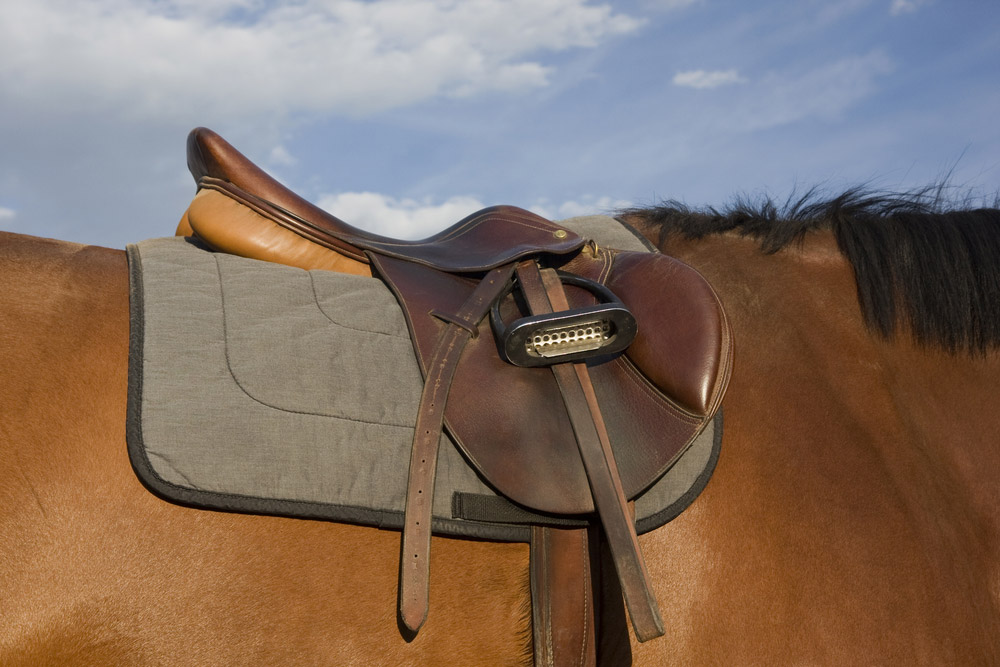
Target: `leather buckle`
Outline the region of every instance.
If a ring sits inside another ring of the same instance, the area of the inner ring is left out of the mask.
[[[502,321],[498,305],[517,283],[513,279],[505,292],[495,301],[491,309],[491,323],[501,356],[509,363],[522,367],[539,367],[619,353],[629,347],[637,332],[636,319],[616,295],[604,285],[577,275],[558,271],[561,282],[583,288],[595,295],[602,302],[594,305],[558,312],[522,317],[507,325]]]

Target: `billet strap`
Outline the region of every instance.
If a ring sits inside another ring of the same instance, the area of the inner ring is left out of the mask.
[[[447,322],[428,365],[416,422],[409,471],[400,567],[399,605],[401,620],[413,633],[417,632],[426,620],[429,602],[429,561],[432,515],[432,501],[439,443],[442,433],[445,405],[454,374],[463,350],[470,339],[477,335],[477,328],[495,299],[502,293],[513,271],[513,264],[490,271],[456,313],[433,313]]]
[[[595,506],[605,532],[636,636],[642,642],[664,635],[663,624],[639,547],[634,525],[623,490],[604,422],[585,362],[572,362],[551,366],[570,419],[591,488]],[[540,270],[534,261],[523,261],[517,265],[517,278],[532,314],[570,309],[560,280],[553,269]]]
[[[530,578],[534,658],[534,667],[593,667],[597,662],[597,632],[595,611],[598,606],[592,574],[598,572],[597,563],[592,563],[588,535],[590,528],[558,528],[534,526],[531,533],[530,554]]]

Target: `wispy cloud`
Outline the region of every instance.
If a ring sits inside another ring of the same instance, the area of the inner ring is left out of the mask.
[[[586,215],[603,214],[631,206],[633,202],[609,197],[585,196],[577,200],[569,200],[557,205],[547,202],[541,202],[528,207],[534,212],[544,217],[554,220]]]
[[[893,0],[890,7],[890,14],[896,16],[917,11],[921,7],[930,4],[932,0]]]
[[[16,216],[16,212],[12,209],[4,207],[0,207],[0,222],[5,221],[13,220]]]
[[[707,71],[699,69],[675,73],[672,80],[675,85],[700,89],[709,89],[732,84],[745,83],[746,79],[742,77],[736,69]]]
[[[861,101],[877,92],[880,79],[894,70],[894,64],[884,52],[877,50],[865,55],[844,58],[820,67],[798,72],[776,71],[762,77],[758,83],[742,91],[741,95],[725,112],[722,122],[727,126],[750,130],[764,129],[793,123],[806,118],[836,118]],[[735,117],[729,110],[739,110]]]
[[[255,114],[295,111],[365,114],[407,105],[436,96],[468,96],[488,92],[521,91],[547,85],[552,70],[540,59],[545,53],[597,46],[611,37],[635,31],[642,21],[588,0],[480,0],[476,2],[383,0],[373,2],[306,0],[294,3],[265,3],[231,0],[217,2],[108,0],[5,0],[0,6],[0,89],[17,92],[14,102],[119,110],[140,118],[175,118],[197,107],[199,113]]]
[[[290,166],[296,165],[298,161],[283,145],[275,145],[269,153],[268,163],[273,165]]]
[[[643,5],[650,8],[665,10],[669,11],[681,9],[688,7],[695,4],[699,4],[703,0],[644,0]]]
[[[439,231],[487,205],[474,196],[455,196],[437,204],[430,198],[420,199],[398,198],[375,192],[346,192],[321,196],[318,201],[319,206],[353,225],[390,237],[410,239],[420,239]],[[562,219],[577,216],[604,213],[619,208],[630,206],[631,202],[613,199],[609,197],[585,196],[578,199],[557,203],[542,201],[525,207],[536,213],[550,219]]]

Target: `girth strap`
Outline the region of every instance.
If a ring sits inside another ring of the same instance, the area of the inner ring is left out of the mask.
[[[433,313],[447,323],[437,343],[427,370],[416,422],[409,471],[402,543],[399,601],[401,620],[415,634],[426,620],[429,601],[429,561],[432,515],[432,501],[439,443],[441,437],[447,395],[462,352],[470,339],[477,335],[477,327],[494,301],[503,291],[513,271],[513,264],[490,271],[456,313]]]
[[[616,463],[586,364],[582,362],[554,364],[552,370],[555,376],[573,428],[590,485],[595,505],[607,538],[636,636],[642,642],[665,634],[663,624],[639,547],[634,525],[622,487]],[[518,263],[517,276],[523,294],[533,315],[570,309],[561,282],[553,269],[540,270],[534,260]]]

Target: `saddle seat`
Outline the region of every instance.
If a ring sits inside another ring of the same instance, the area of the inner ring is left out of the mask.
[[[188,138],[188,165],[201,191],[214,191],[268,217],[275,224],[294,233],[302,239],[318,244],[357,261],[370,262],[366,250],[451,272],[467,273],[487,271],[525,257],[542,253],[564,255],[577,251],[585,244],[582,238],[534,214],[513,206],[496,206],[467,217],[443,231],[421,240],[409,241],[380,236],[355,227],[318,208],[283,186],[251,162],[210,129],[198,128]],[[217,237],[214,245],[237,246],[249,254],[274,255],[273,239],[253,234],[248,225],[238,226],[223,216],[208,214],[202,208],[206,202],[200,202],[184,216],[190,226],[192,214],[199,223],[199,236]],[[225,222],[218,228],[212,227],[212,220]],[[257,247],[256,253],[246,246],[250,243]],[[215,203],[218,197],[205,197]]]
[[[426,384],[415,434],[403,550],[406,557],[410,532],[429,542],[429,527],[412,528],[409,516],[428,483],[432,492],[437,428],[443,423],[467,459],[494,488],[514,502],[540,513],[577,516],[598,513],[607,532],[637,635],[643,641],[664,632],[650,592],[633,582],[647,579],[640,556],[622,557],[625,552],[638,552],[634,529],[615,535],[612,524],[629,525],[625,500],[635,498],[662,476],[719,409],[731,368],[732,342],[724,312],[714,291],[697,272],[670,256],[605,249],[528,211],[506,205],[485,209],[424,240],[401,241],[361,231],[318,208],[282,186],[212,131],[199,127],[188,138],[188,164],[199,190],[178,228],[178,234],[193,234],[214,250],[311,269],[327,269],[380,277],[394,292],[404,312]],[[590,307],[599,301],[590,290],[559,283],[555,269],[604,285],[619,298],[638,322],[638,333],[623,354],[599,356],[582,363],[558,363],[548,368],[520,368],[502,359],[492,336],[480,333],[492,302],[502,322],[508,323],[520,317]],[[409,570],[401,566],[401,608],[405,624],[415,631],[424,620],[416,611],[408,619],[403,590]],[[521,295],[505,289],[516,272]],[[629,601],[645,597],[646,613]],[[580,409],[591,426],[581,426]],[[427,551],[415,548],[415,559]],[[617,517],[607,513],[621,507]]]

